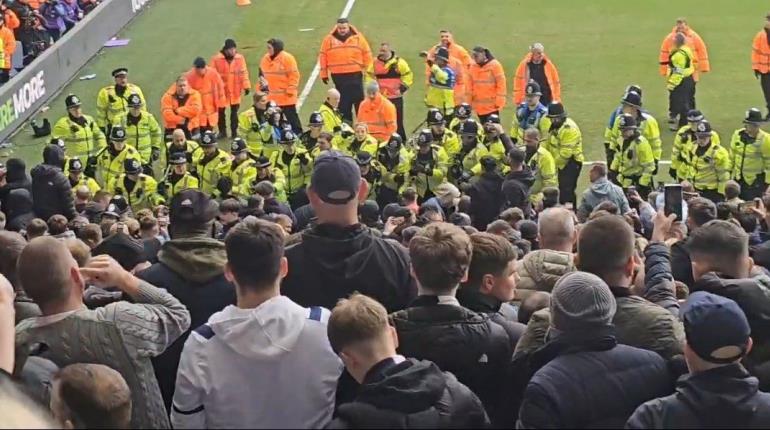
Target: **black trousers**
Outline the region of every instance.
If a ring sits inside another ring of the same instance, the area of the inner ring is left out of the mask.
[[[740,185],[741,189],[740,198],[746,201],[751,201],[756,198],[762,198],[766,187],[763,181],[756,179],[752,185],[748,185],[744,180],[737,181]]]
[[[298,136],[302,133],[302,127],[301,122],[296,109],[296,105],[287,105],[285,106],[280,106],[286,119],[291,126],[293,132]]]
[[[710,200],[716,204],[724,201],[724,196],[715,190],[700,190],[696,188],[696,191],[699,193],[700,197],[706,198],[706,199]]]
[[[239,104],[235,104],[230,106],[230,125],[231,137],[233,138],[237,137],[238,123],[238,118]],[[225,133],[226,127],[226,112],[227,108],[220,108],[218,111],[218,128],[220,133]]]
[[[296,209],[309,203],[309,200],[307,196],[305,187],[303,187],[288,195],[287,198],[289,204],[292,210],[296,210]]]
[[[396,97],[398,98],[389,99],[394,105],[396,109],[397,117],[397,132],[405,142],[407,138],[404,126],[404,110],[403,97]],[[448,119],[447,122],[448,125]]]
[[[337,90],[340,92],[340,102],[338,109],[342,116],[342,118],[351,124],[361,102],[364,98],[363,87],[363,74],[359,72],[353,73],[332,74],[331,77]]]
[[[617,184],[616,180],[617,176],[617,172],[610,169],[615,156],[615,152],[607,145],[605,143],[605,149],[606,163],[608,175],[608,179],[612,182]]]
[[[558,171],[559,191],[561,204],[570,203],[576,208],[576,195],[575,191],[577,186],[578,179],[582,169],[582,163],[571,158],[564,167]]]
[[[482,127],[486,122],[489,117],[490,116],[494,114],[499,115],[499,111],[494,111],[484,115],[478,115],[479,119],[479,121]]]
[[[681,127],[687,124],[687,112],[692,109],[691,102],[694,98],[694,87],[695,83],[693,78],[690,76],[683,79],[681,83],[673,90],[669,92],[669,98],[670,112],[673,118],[678,117],[678,126]]]
[[[760,74],[760,80],[761,86],[768,111],[770,111],[770,73]]]
[[[0,84],[8,82],[10,77],[10,69],[0,69]]]

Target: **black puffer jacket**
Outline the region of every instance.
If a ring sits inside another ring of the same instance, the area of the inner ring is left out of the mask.
[[[468,388],[460,383],[451,373],[443,372],[434,364],[428,361],[419,361],[412,358],[397,364],[394,359],[390,358],[379,363],[368,372],[355,400],[339,407],[336,418],[326,428],[396,428],[400,429],[419,428],[482,428],[487,426],[489,422],[481,402]]]
[[[526,216],[529,212],[529,200],[530,190],[535,180],[533,172],[527,166],[522,170],[508,173],[502,185],[503,202],[502,209],[517,207],[523,210]]]
[[[398,352],[405,356],[435,362],[443,371],[452,372],[460,382],[466,385],[480,398],[493,422],[497,412],[501,407],[503,387],[499,380],[504,375],[512,356],[512,348],[508,336],[502,327],[492,322],[487,315],[474,312],[461,306],[450,304],[439,304],[439,299],[435,296],[420,296],[407,309],[395,313],[390,316],[392,326],[396,328],[399,340]]]
[[[44,151],[44,163],[37,166],[31,170],[32,182],[32,191],[34,206],[34,211],[37,217],[47,221],[51,216],[58,214],[64,215],[68,220],[72,220],[77,215],[74,205],[74,199],[70,183],[66,175],[61,170],[64,163],[64,151],[56,145],[49,145]]]
[[[407,250],[396,242],[378,237],[372,234],[370,229],[362,225],[356,225],[345,228],[329,225],[318,225],[303,232],[301,242],[286,249],[285,254],[292,269],[282,281],[281,292],[303,307],[320,306],[331,310],[340,298],[346,298],[356,290],[377,300],[390,312],[405,308],[415,295],[415,290],[410,273],[410,262]]]
[[[767,428],[770,424],[770,394],[758,391],[758,380],[750,375],[740,364],[732,364],[692,375],[687,375],[678,381],[675,394],[649,401],[638,408],[626,424],[626,428],[644,429],[651,428],[659,429],[668,428]]]
[[[33,202],[31,193],[26,189],[22,188],[13,190],[8,194],[6,211],[7,220],[6,229],[12,231],[19,232],[26,229],[26,227],[31,220],[35,218],[33,210]]]
[[[503,303],[491,296],[481,294],[479,291],[472,288],[463,287],[458,290],[457,294],[457,298],[461,305],[473,311],[488,315],[493,322],[503,327],[508,335],[513,349],[526,329],[526,325],[518,322],[517,315],[514,308],[507,303]]]
[[[584,334],[584,339],[557,338],[547,344],[533,356],[533,368],[539,368],[531,378],[526,388],[520,410],[518,428],[617,428],[622,426],[638,406],[646,401],[673,393],[673,379],[663,358],[653,352],[619,344],[611,334],[599,330]]]
[[[7,214],[8,208],[8,204],[7,200],[10,192],[16,189],[27,189],[31,194],[31,182],[26,172],[26,165],[22,159],[8,159],[6,166],[6,185],[0,187],[0,209]]]
[[[502,195],[502,188],[503,178],[497,172],[484,172],[473,182],[467,193],[471,199],[471,206],[470,213],[473,222],[473,226],[481,231],[486,230],[487,225],[496,219],[500,213],[503,200]]]

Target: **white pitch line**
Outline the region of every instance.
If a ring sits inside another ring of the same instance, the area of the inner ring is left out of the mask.
[[[302,106],[309,95],[315,82],[318,78],[320,73],[320,65],[318,61],[317,61],[302,91],[299,96],[297,103],[297,111],[299,112]],[[357,0],[348,0],[339,18],[347,18],[354,5]]]

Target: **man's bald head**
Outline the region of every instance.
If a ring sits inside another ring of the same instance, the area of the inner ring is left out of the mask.
[[[327,102],[331,105],[336,108],[338,106],[340,99],[341,96],[339,91],[335,88],[330,88],[327,92]]]
[[[32,240],[24,249],[19,257],[18,264],[18,277],[25,292],[42,308],[60,303],[68,300],[76,281],[81,283],[77,265],[64,242],[53,238],[43,236]]]
[[[547,209],[541,213],[538,219],[538,233],[540,248],[567,252],[571,252],[576,238],[574,217],[570,211],[566,209],[556,207]]]

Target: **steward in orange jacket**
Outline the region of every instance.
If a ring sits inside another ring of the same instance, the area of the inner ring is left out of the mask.
[[[452,33],[447,30],[440,30],[440,43],[432,47],[428,52],[428,59],[435,62],[435,53],[439,47],[445,47],[449,52],[449,60],[448,65],[455,73],[454,99],[457,106],[463,103],[469,102],[469,98],[468,87],[466,83],[469,78],[470,67],[473,62],[471,56],[465,48],[454,41]],[[429,85],[429,81],[431,74],[430,67],[426,65],[426,85]]]
[[[267,52],[260,61],[260,70],[261,74],[267,82],[268,99],[280,107],[296,135],[300,135],[302,130],[301,123],[296,108],[299,89],[300,75],[295,57],[284,50],[284,43],[279,39],[273,38],[267,41]]]
[[[470,95],[472,109],[476,111],[482,124],[486,123],[487,117],[492,114],[499,114],[505,105],[506,101],[506,80],[502,65],[494,57],[488,49],[478,46],[473,49],[473,56],[474,62],[470,68],[470,73],[468,83],[468,91]]]
[[[318,60],[320,68],[320,76],[325,85],[330,77],[341,94],[339,110],[345,120],[352,123],[354,107],[356,110],[363,99],[363,77],[372,62],[372,56],[369,44],[363,34],[350,24],[347,18],[339,18],[335,27],[324,39],[320,48]]]
[[[685,45],[690,47],[694,55],[694,59],[695,71],[693,75],[694,80],[697,82],[699,78],[699,73],[706,73],[710,71],[710,65],[707,48],[702,38],[693,30],[688,25],[685,18],[678,18],[675,25],[672,30],[663,40],[660,51],[659,58],[659,71],[662,76],[668,76],[669,68],[668,70],[669,58],[675,49],[674,42],[674,38],[679,31],[685,35]]]
[[[760,79],[761,85],[768,110],[765,120],[770,119],[770,13],[767,14],[765,24],[763,29],[758,32],[754,38],[752,50],[752,68],[756,77]]]
[[[514,77],[513,94],[514,104],[517,106],[524,101],[526,86],[531,79],[538,83],[542,93],[540,101],[544,106],[548,106],[552,102],[561,102],[561,92],[560,81],[558,71],[555,65],[544,53],[544,49],[543,45],[539,43],[535,43],[530,47],[530,51],[519,64]]]
[[[16,41],[13,29],[11,26],[12,22],[9,17],[15,18],[15,23],[17,27],[19,21],[14,12],[9,9],[2,15],[0,15],[0,39],[2,39],[3,55],[3,63],[1,68],[0,66],[0,83],[8,82],[10,75],[10,71],[13,61],[12,57],[16,48]]]
[[[199,124],[201,131],[212,131],[218,124],[218,109],[227,106],[227,101],[225,95],[224,83],[217,71],[213,68],[206,65],[206,61],[201,57],[197,57],[192,65],[194,66],[186,75],[187,79],[191,88],[199,92],[201,97],[202,109],[200,115]]]
[[[380,93],[377,81],[370,81],[366,87],[366,97],[362,102],[357,113],[357,123],[367,123],[369,134],[381,142],[389,139],[391,135],[397,131],[397,114],[395,106],[384,96]]]
[[[238,113],[241,101],[241,95],[248,95],[250,91],[251,87],[247,65],[244,57],[236,51],[236,42],[232,39],[227,39],[221,51],[212,57],[210,61],[211,65],[218,73],[223,82],[226,102],[226,106],[219,108],[219,112],[218,125],[220,138],[226,138],[226,109],[228,104],[230,108],[230,125],[231,135],[233,138],[237,136],[238,122]]]
[[[180,76],[175,83],[170,86],[166,93],[162,96],[161,103],[161,113],[164,125],[164,133],[166,141],[170,141],[174,130],[178,128],[183,130],[187,138],[191,139],[193,135],[199,134],[199,120],[202,109],[202,105],[200,93],[190,87],[186,77]]]

